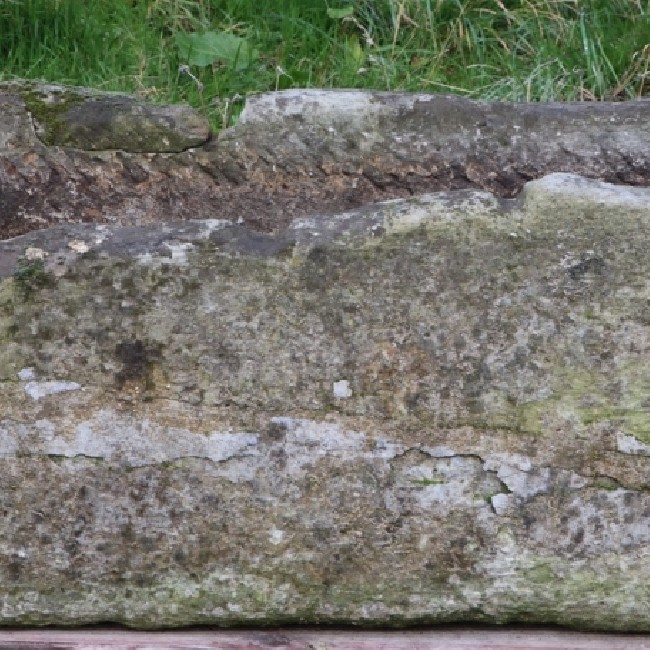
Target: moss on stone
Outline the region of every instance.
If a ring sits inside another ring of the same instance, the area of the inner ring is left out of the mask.
[[[422,478],[417,479],[410,479],[410,483],[421,486],[427,486],[447,484],[447,481],[443,479]]]
[[[32,297],[34,293],[40,289],[50,285],[52,282],[52,277],[50,273],[45,270],[45,263],[43,259],[29,260],[22,258],[18,261],[17,267],[13,275],[14,284],[21,295],[23,300],[27,301]]]
[[[48,146],[59,145],[60,133],[65,130],[66,122],[64,117],[72,107],[82,104],[87,100],[78,93],[63,90],[52,94],[56,99],[49,100],[45,92],[32,87],[24,90],[21,95],[28,109],[36,123],[36,130],[42,142]]]
[[[619,482],[609,477],[603,476],[599,476],[594,480],[593,485],[597,488],[603,490],[610,491],[614,491],[622,488]]]

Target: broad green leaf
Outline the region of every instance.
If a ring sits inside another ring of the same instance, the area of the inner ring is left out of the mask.
[[[342,19],[354,15],[354,8],[351,4],[347,6],[342,8],[328,8],[327,13],[328,17],[334,19]]]
[[[365,57],[363,49],[359,41],[358,37],[354,36],[350,36],[346,39],[345,46],[346,56],[349,60],[353,61],[355,65],[359,65],[363,62]]]
[[[192,33],[176,32],[175,37],[181,59],[185,60],[189,65],[206,66],[219,62],[232,66],[237,70],[245,68],[256,58],[257,52],[253,50],[245,39],[230,33],[210,31],[202,33]]]

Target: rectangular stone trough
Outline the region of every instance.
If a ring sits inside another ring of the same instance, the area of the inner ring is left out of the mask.
[[[426,195],[296,220],[276,234],[263,234],[229,221],[209,220],[130,226],[68,224],[0,241],[0,625],[75,625],[109,621],[148,629],[190,625],[348,624],[380,627],[463,622],[553,624],[603,630],[650,632],[650,189],[615,186],[562,173],[529,183],[515,200],[471,190]]]

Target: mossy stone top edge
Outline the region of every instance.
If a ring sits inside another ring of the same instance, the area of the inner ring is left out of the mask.
[[[32,117],[37,135],[46,146],[59,146],[88,151],[99,151],[120,150],[132,153],[178,153],[205,143],[210,139],[210,126],[208,121],[186,105],[158,105],[143,101],[132,95],[81,88],[34,82],[21,83],[7,82],[0,87],[20,96]]]

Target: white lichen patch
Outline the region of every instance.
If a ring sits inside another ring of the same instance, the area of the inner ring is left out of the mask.
[[[208,239],[213,232],[221,230],[233,224],[228,220],[222,219],[206,219],[204,220],[192,220],[192,223],[195,223],[199,225],[201,229],[198,235],[198,239]]]
[[[333,383],[333,397],[344,399],[352,396],[352,391],[349,384],[349,381],[343,379]]]
[[[456,508],[474,507],[487,508],[486,498],[502,490],[502,485],[493,473],[485,472],[478,457],[460,455],[448,458],[428,458],[422,455],[413,457],[413,461],[396,467],[395,479],[397,487],[397,491],[385,494],[385,503],[387,508],[396,512],[401,508],[400,499],[407,494],[420,510],[435,513],[440,516],[446,516]]]
[[[343,431],[337,423],[321,422],[305,419],[297,419],[286,417],[275,417],[270,420],[275,425],[282,426],[285,430],[285,446],[288,458],[288,465],[295,471],[299,471],[303,465],[313,463],[315,459],[325,456],[344,458],[350,458],[362,452],[366,445],[366,437],[364,433],[353,431]]]
[[[39,400],[44,397],[63,392],[79,390],[82,386],[75,382],[51,381],[44,381],[40,382],[36,381],[29,381],[24,386],[25,393],[34,400]]]
[[[550,490],[550,468],[539,468],[534,471],[524,471],[506,464],[501,464],[494,468],[498,477],[513,493],[519,496],[527,498],[546,493]],[[486,462],[486,468],[491,465]]]
[[[14,457],[18,452],[20,447],[16,430],[6,421],[0,421],[0,458],[5,459]]]
[[[515,495],[526,499],[551,492],[557,476],[553,477],[549,467],[533,466],[529,458],[516,454],[508,454],[502,453],[488,455],[483,466],[484,470],[495,472],[500,481]],[[579,489],[585,487],[587,482],[584,478],[573,472],[561,472],[562,477],[569,489]]]
[[[446,458],[451,457],[457,455],[456,451],[450,447],[446,445],[440,445],[430,446],[424,445],[420,447],[423,452],[432,457],[437,458]]]
[[[513,496],[505,493],[499,493],[492,496],[490,500],[492,506],[494,510],[497,515],[507,515],[513,505],[514,500]]]
[[[90,250],[90,246],[86,242],[82,240],[76,239],[68,242],[68,247],[74,252],[78,254],[82,254],[87,252]]]
[[[640,441],[635,437],[631,435],[627,435],[621,432],[617,432],[616,439],[617,451],[621,453],[633,455],[650,456],[650,446]]]
[[[644,513],[650,505],[650,499],[647,495],[623,489],[599,491],[598,500],[586,501],[581,494],[575,494],[568,504],[567,511],[574,513],[568,524],[568,537],[573,540],[578,533],[584,547],[617,553],[622,548],[636,546],[640,548],[647,548],[650,541],[650,528],[647,517]],[[531,530],[531,538],[543,542],[549,532],[540,521],[536,530]],[[608,521],[606,525],[602,525],[604,521]]]
[[[216,462],[257,454],[258,434],[216,431],[207,436],[187,429],[163,426],[149,419],[136,420],[111,410],[98,411],[91,419],[80,422],[75,428],[73,438],[68,437],[65,431],[59,430],[51,440],[43,440],[42,451],[47,454],[63,455],[67,457],[86,456],[121,462],[128,466],[139,466],[164,462],[170,462],[189,457],[204,458]]]
[[[189,266],[188,253],[194,249],[194,245],[186,242],[165,242],[161,245],[169,251],[169,254],[164,254],[148,252],[143,253],[136,256],[136,260],[140,265],[158,268],[162,266],[172,266],[185,267]]]
[[[49,253],[41,248],[33,247],[28,247],[24,253],[24,258],[28,261],[32,262],[37,261],[41,261],[45,260]]]
[[[167,263],[180,266],[187,266],[189,263],[187,256],[188,252],[194,249],[194,245],[190,243],[172,243],[168,242],[163,245],[171,252],[171,260]],[[164,264],[167,260],[165,258],[161,258],[161,262]]]
[[[22,381],[30,381],[35,379],[34,367],[22,368],[17,374],[18,378]]]

